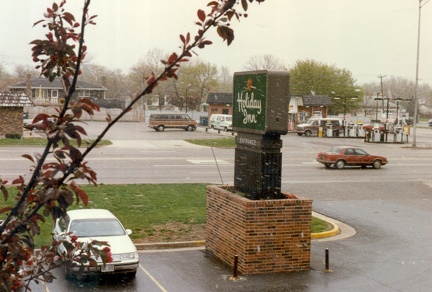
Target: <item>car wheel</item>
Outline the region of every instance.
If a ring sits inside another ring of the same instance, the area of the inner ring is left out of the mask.
[[[75,275],[74,274],[69,268],[65,267],[64,269],[65,275],[65,279],[68,280],[73,280],[75,279]]]
[[[338,169],[343,169],[345,166],[345,161],[343,160],[339,160],[335,163],[335,167]]]
[[[324,164],[325,168],[328,168],[326,169],[330,168],[331,164],[327,163]]]
[[[157,128],[158,131],[163,132],[164,130],[164,126],[163,125],[159,125]]]
[[[186,129],[186,131],[194,131],[194,127],[191,125],[189,125]]]
[[[306,131],[305,134],[306,137],[310,137],[312,134],[312,132],[310,131]]]
[[[224,131],[227,132],[228,130],[227,126],[226,128],[225,126]]]
[[[132,272],[129,272],[126,274],[128,279],[132,279],[135,278],[137,271],[136,270]]]
[[[382,163],[381,162],[380,160],[375,160],[373,163],[373,167],[374,169],[378,169],[381,168]]]

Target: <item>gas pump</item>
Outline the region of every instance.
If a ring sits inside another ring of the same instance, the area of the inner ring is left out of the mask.
[[[380,142],[380,135],[381,137],[380,129],[380,125],[378,124],[374,124],[373,135],[373,142]]]
[[[394,142],[397,143],[401,143],[403,140],[403,134],[404,134],[402,130],[402,126],[399,124],[397,124],[394,129]]]
[[[363,128],[363,125],[362,121],[358,121],[357,130],[357,137],[363,137],[365,136],[365,132]]]
[[[356,128],[357,128],[355,124],[353,123],[355,122],[350,121],[350,123],[348,125],[348,136],[351,137],[356,137]]]
[[[326,135],[327,137],[331,137],[333,136],[332,123],[330,122],[331,123],[326,123]]]

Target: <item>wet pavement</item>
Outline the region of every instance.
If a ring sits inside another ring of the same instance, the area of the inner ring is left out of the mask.
[[[352,200],[315,202],[314,209],[336,216],[342,221],[341,225],[355,227],[355,232],[342,226],[340,235],[326,239],[312,240],[311,247],[311,265],[309,271],[302,272],[256,275],[238,275],[238,279],[232,281],[233,270],[207,254],[203,246],[177,249],[140,250],[140,265],[136,278],[132,280],[126,280],[110,277],[82,283],[64,280],[62,271],[55,272],[59,280],[47,285],[46,289],[41,285],[33,287],[33,291],[173,291],[309,291],[432,291],[432,228],[429,224],[432,220],[431,208],[432,202],[428,199],[422,199],[416,204],[423,202],[422,210],[415,206],[402,206],[399,201],[386,202],[379,200]],[[329,271],[325,270],[325,249],[329,251]]]
[[[342,232],[338,236],[312,241],[310,270],[303,272],[260,275],[240,275],[236,281],[230,280],[233,270],[206,253],[203,246],[175,249],[160,249],[140,250],[140,267],[134,280],[107,277],[82,283],[64,280],[64,272],[56,271],[57,280],[53,284],[32,286],[33,291],[178,291],[292,291],[297,292],[338,291],[392,291],[432,291],[432,203],[432,179],[420,180],[386,181],[386,184],[395,184],[393,188],[385,187],[378,181],[372,181],[366,186],[359,182],[360,187],[354,193],[354,182],[342,181],[338,184],[327,184],[324,189],[321,182],[309,183],[306,189],[313,197],[313,210],[339,220]],[[325,252],[327,248],[329,252],[329,267],[331,271],[325,271]],[[430,150],[424,148],[423,157],[430,157]],[[345,229],[345,224],[356,230]]]

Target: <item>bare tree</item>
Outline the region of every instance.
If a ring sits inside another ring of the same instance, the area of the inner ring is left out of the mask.
[[[279,59],[273,55],[269,54],[265,54],[265,55],[254,56],[249,58],[245,65],[243,67],[244,70],[251,70],[249,71],[256,70],[287,70],[287,66]]]
[[[131,91],[132,86],[129,78],[119,69],[110,69],[104,66],[87,62],[82,64],[82,72],[83,72],[80,76],[80,80],[97,85],[101,85],[107,88],[107,92],[106,99],[124,100],[133,96],[134,92]]]

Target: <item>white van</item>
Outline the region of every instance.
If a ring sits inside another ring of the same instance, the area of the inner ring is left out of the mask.
[[[227,131],[232,131],[232,115],[222,114],[212,114],[210,118],[209,124],[210,128],[215,129],[217,129]]]

